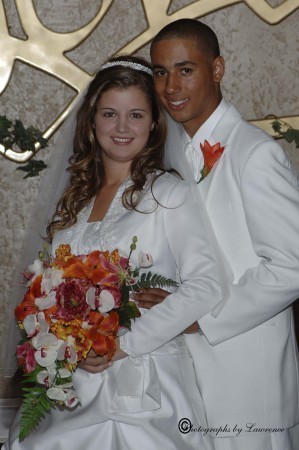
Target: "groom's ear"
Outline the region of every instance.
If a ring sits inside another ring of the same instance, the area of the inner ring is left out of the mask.
[[[224,60],[222,56],[219,56],[215,58],[212,65],[213,75],[213,79],[214,81],[219,83],[222,79],[224,75],[225,71],[225,64]]]

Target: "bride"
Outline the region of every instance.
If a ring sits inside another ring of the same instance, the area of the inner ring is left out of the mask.
[[[66,177],[68,172],[69,180],[47,231],[52,243],[52,253],[61,244],[70,244],[73,254],[88,253],[96,249],[112,251],[116,247],[122,255],[127,255],[133,236],[138,236],[137,247],[131,258],[132,266],[137,266],[139,252],[153,256],[153,272],[179,280],[179,288],[162,303],[153,308],[136,321],[144,322],[145,356],[130,356],[115,362],[105,372],[94,374],[78,368],[74,375],[75,390],[81,402],[73,410],[65,411],[53,409],[30,436],[19,442],[19,411],[11,427],[8,441],[3,445],[6,450],[66,449],[79,450],[96,450],[103,448],[114,450],[152,450],[164,448],[168,450],[209,449],[211,444],[205,434],[195,430],[205,426],[205,415],[196,381],[192,362],[181,333],[191,324],[209,311],[223,299],[217,257],[203,207],[200,209],[188,183],[165,171],[163,167],[163,150],[166,132],[165,116],[155,96],[151,70],[147,62],[133,57],[113,58],[101,67],[88,87],[78,111],[69,168],[57,166],[61,176]],[[190,421],[195,431],[188,433],[180,424],[182,419]]]

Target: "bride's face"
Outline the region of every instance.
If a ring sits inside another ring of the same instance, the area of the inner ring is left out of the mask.
[[[149,138],[150,132],[153,127],[153,123],[151,107],[145,94],[138,86],[132,86],[125,89],[113,88],[103,93],[97,103],[96,112],[94,121],[96,137],[102,149],[104,164],[112,160],[124,163],[132,161],[135,156],[145,148]]]

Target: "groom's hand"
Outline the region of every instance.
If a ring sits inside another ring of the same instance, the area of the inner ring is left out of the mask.
[[[120,349],[119,344],[119,339],[116,339],[116,349],[115,353],[109,362],[107,355],[102,357],[97,355],[93,349],[90,350],[86,358],[79,362],[78,367],[91,373],[98,373],[102,372],[110,367],[114,361],[127,357],[128,355]]]
[[[165,289],[157,288],[151,288],[149,289],[142,290],[138,292],[137,292],[132,295],[133,299],[137,302],[138,306],[144,308],[149,309],[156,305],[157,304],[161,303],[169,294],[170,296],[170,292],[163,290]]]
[[[198,322],[195,322],[182,332],[184,333],[182,334],[198,334],[200,329]]]

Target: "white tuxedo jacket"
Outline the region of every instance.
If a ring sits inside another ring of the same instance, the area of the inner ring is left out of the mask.
[[[198,321],[204,335],[186,335],[186,340],[195,364],[199,386],[204,402],[209,427],[228,426],[222,436],[236,436],[236,424],[244,434],[252,433],[255,428],[283,428],[290,427],[299,422],[299,376],[298,357],[291,304],[299,295],[299,197],[297,176],[284,152],[279,145],[261,130],[244,121],[236,109],[231,105],[212,133],[214,143],[220,142],[225,150],[207,178],[198,185],[208,211],[215,234],[234,275],[228,300]]]
[[[234,279],[228,299],[219,303],[202,317],[197,317],[204,334],[186,335],[186,341],[193,358],[199,386],[204,402],[209,428],[215,427],[217,436],[235,436],[239,432],[235,427],[245,434],[252,433],[254,429],[269,427],[281,428],[290,427],[299,422],[299,367],[291,304],[299,295],[299,197],[297,176],[284,152],[279,145],[261,130],[245,122],[232,105],[217,125],[212,136],[215,142],[225,146],[225,151],[206,179],[198,185],[205,202],[216,235]],[[159,344],[163,344],[174,323],[175,310],[170,306],[171,296],[153,308],[132,326],[132,333],[127,333],[123,338],[124,349],[131,355],[138,355],[155,350]],[[186,178],[191,179],[187,172],[182,171],[183,145],[180,133],[172,136],[172,145],[177,146],[180,153],[177,166],[171,165]],[[192,238],[182,231],[182,245],[189,245]],[[167,318],[167,307],[173,314]],[[198,302],[203,294],[198,290]],[[189,265],[188,257],[184,264]],[[180,227],[177,221],[174,226]],[[220,427],[225,430],[221,434]]]

